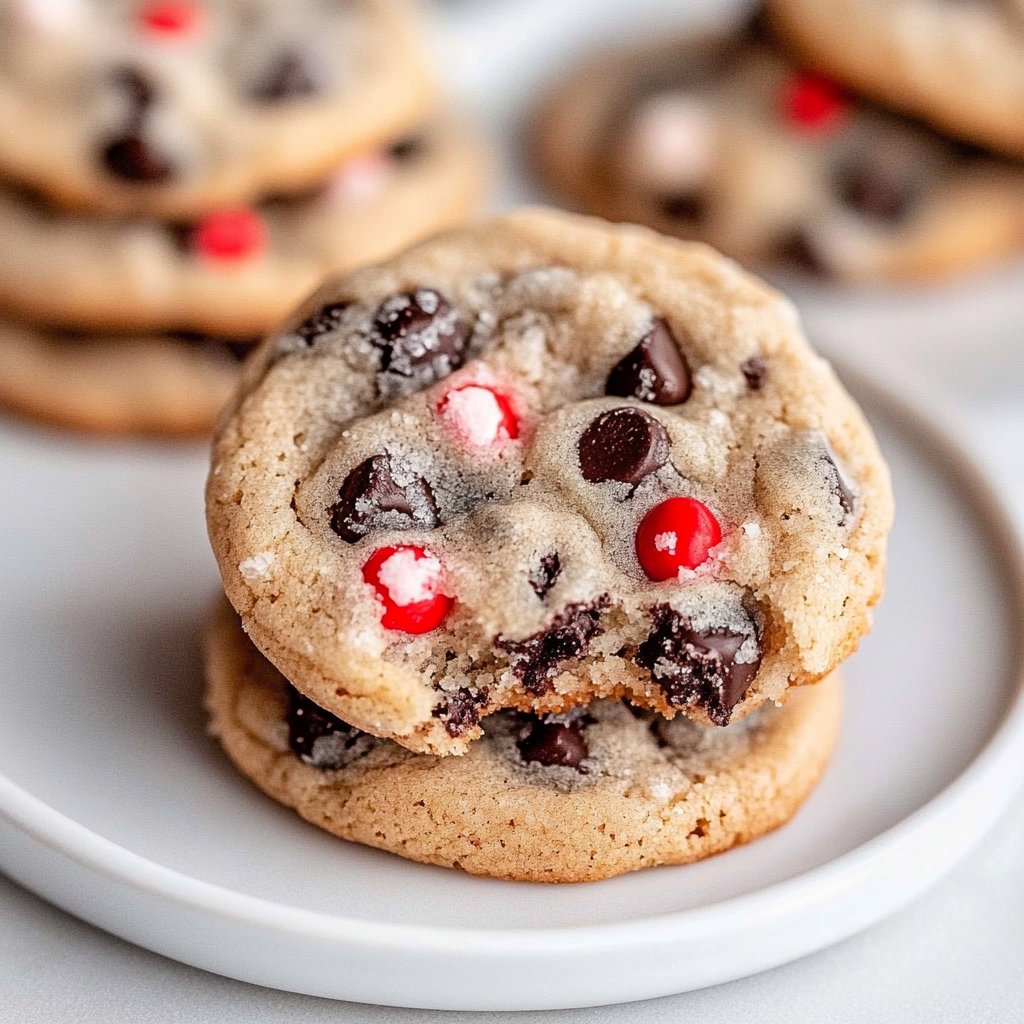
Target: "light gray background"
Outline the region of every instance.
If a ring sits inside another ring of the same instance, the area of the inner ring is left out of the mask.
[[[0,1021],[22,1024],[197,1022],[261,1024],[331,1021],[431,1023],[455,1017],[468,1021],[647,1022],[855,1022],[897,1024],[1019,1021],[1024,1016],[1024,801],[1020,799],[969,859],[917,905],[860,936],[787,967],[715,989],[628,1006],[560,1012],[458,1015],[342,1004],[263,989],[210,975],[133,947],[69,917],[0,877]],[[440,41],[449,78],[482,117],[506,154],[515,149],[514,134],[533,89],[573,51],[625,32],[636,34],[680,18],[680,7],[698,18],[738,6],[733,0],[632,0],[449,0]],[[965,411],[976,430],[976,448],[1002,480],[1024,524],[1024,345],[1016,328],[1008,338],[999,302],[1021,308],[1021,275],[1013,272],[948,292],[934,303],[922,295],[897,299],[892,313],[908,320],[908,365],[930,375],[952,410]],[[863,358],[872,358],[870,323],[834,322],[844,306],[811,294],[803,304],[812,333],[825,348],[863,344]],[[509,203],[531,195],[514,169],[503,184],[502,199]],[[935,334],[938,351],[924,355],[921,347]],[[937,308],[940,301],[956,310],[953,320]],[[873,311],[894,302],[890,294]]]

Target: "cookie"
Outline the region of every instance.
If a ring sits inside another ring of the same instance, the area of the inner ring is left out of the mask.
[[[207,433],[237,383],[244,346],[230,346],[215,340],[168,336],[93,336],[48,332],[0,320],[0,406],[49,424],[86,432],[121,435],[181,436]]]
[[[642,223],[669,234],[706,241],[743,262],[786,264],[856,282],[929,279],[964,271],[1024,249],[1024,169],[958,145],[917,124],[860,101],[829,80],[793,65],[762,37],[738,32],[625,51],[598,59],[555,87],[539,115],[535,135],[536,165],[548,183],[574,206],[612,219]]]
[[[247,640],[230,609],[220,609],[207,639],[207,700],[211,729],[239,770],[270,796],[332,834],[419,861],[500,878],[541,882],[591,881],[657,865],[693,862],[756,838],[788,822],[823,773],[838,735],[842,696],[837,676],[793,694],[781,709],[770,705],[724,730],[630,711],[621,701],[600,701],[571,715],[543,718],[511,712],[498,713],[486,722],[486,737],[459,758],[418,754],[353,729],[300,695]]]
[[[607,696],[721,725],[828,673],[856,646],[882,588],[891,503],[887,470],[864,418],[827,365],[806,345],[791,303],[706,247],[553,211],[526,211],[432,240],[387,263],[329,283],[251,359],[235,406],[220,422],[207,489],[208,528],[227,594],[257,646],[298,688],[323,707],[359,728],[424,752],[459,753],[480,734],[480,718],[504,707],[552,713]]]
[[[33,187],[62,203],[121,214],[185,218],[273,193],[297,191],[318,182],[347,157],[387,142],[419,123],[434,108],[436,93],[410,4],[397,0],[115,0],[0,0],[0,174]]]
[[[329,274],[385,257],[422,237],[466,220],[481,203],[486,162],[479,142],[466,128],[447,120],[396,141],[391,146],[355,157],[312,192],[296,198],[269,200],[255,207],[218,211],[190,224],[105,219],[86,215],[66,216],[19,192],[0,190],[0,235],[6,250],[0,262],[0,307],[32,321],[87,330],[148,331],[187,330],[246,338],[266,332]]]
[[[765,4],[773,25],[811,64],[887,105],[920,117],[959,138],[1017,158],[1024,158],[1024,123],[1019,112],[1024,108],[1024,2],[1020,0],[976,0],[967,3],[942,0],[770,0]]]

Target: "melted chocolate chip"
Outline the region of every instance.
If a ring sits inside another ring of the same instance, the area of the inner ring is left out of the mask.
[[[538,598],[543,600],[553,587],[561,573],[561,568],[560,558],[557,552],[553,552],[544,556],[537,567],[531,572],[528,578],[531,586]]]
[[[656,201],[659,212],[665,217],[672,220],[683,222],[694,226],[703,223],[707,220],[709,209],[706,197],[697,191],[681,193],[674,193],[659,197]]]
[[[692,394],[692,379],[687,361],[680,351],[674,336],[664,320],[657,317],[639,344],[612,369],[606,384],[606,394],[621,397],[631,397],[657,405],[677,405],[685,402]]]
[[[587,482],[620,481],[635,485],[662,467],[668,460],[670,443],[667,433],[661,423],[642,410],[631,407],[622,407],[602,413],[589,424],[578,442],[579,463],[582,475]]]
[[[822,260],[805,229],[797,227],[777,240],[773,248],[774,257],[780,262],[810,273],[827,276],[830,272],[829,267]]]
[[[387,455],[376,455],[364,461],[349,472],[338,492],[338,500],[329,508],[331,528],[343,539],[352,544],[374,529],[409,529],[416,528],[431,529],[438,525],[437,507],[431,489],[425,480],[417,476],[401,486],[394,478],[392,465]]]
[[[373,738],[339,719],[316,704],[293,687],[289,687],[287,717],[290,749],[305,763],[324,770],[336,770],[346,767],[368,752],[374,742]]]
[[[457,738],[480,723],[482,708],[488,700],[488,689],[484,687],[474,691],[463,686],[446,700],[436,705],[432,711],[433,716],[444,720],[445,729],[452,738]]]
[[[838,462],[827,443],[823,443],[821,455],[822,460],[826,465],[826,470],[830,480],[832,492],[838,500],[846,516],[852,515],[856,507],[856,495],[840,469]]]
[[[566,723],[535,718],[524,730],[517,744],[520,755],[524,761],[545,766],[563,766],[575,769],[582,774],[587,774],[587,767],[581,763],[589,756],[589,750],[583,735],[583,730],[587,720],[579,719]]]
[[[528,692],[538,695],[548,692],[550,679],[563,661],[581,656],[592,639],[604,632],[600,620],[600,610],[609,603],[606,595],[592,604],[579,603],[570,605],[553,620],[549,628],[538,632],[522,640],[510,640],[502,636],[496,639],[495,645],[509,653],[510,667]]]
[[[165,181],[174,175],[174,167],[167,159],[150,145],[139,133],[129,132],[110,141],[104,146],[100,154],[102,162],[110,174],[125,181],[142,184],[153,184]]]
[[[469,337],[467,326],[440,293],[431,288],[420,288],[412,292],[393,296],[381,303],[374,320],[374,342],[381,351],[381,371],[402,378],[414,378],[421,387],[445,377],[463,364]]]
[[[321,76],[303,53],[296,49],[289,49],[280,54],[272,64],[266,77],[257,85],[252,94],[254,99],[261,102],[276,102],[315,94],[321,90],[322,84]]]
[[[401,138],[388,147],[387,154],[390,159],[397,163],[409,163],[422,156],[427,147],[425,139],[421,136],[414,135]]]
[[[759,356],[753,356],[744,362],[741,366],[741,371],[746,381],[748,388],[753,391],[759,391],[763,386],[767,370],[767,366],[763,357]]]
[[[325,305],[311,315],[294,331],[306,344],[310,345],[319,337],[336,329],[340,324],[343,314],[349,307],[351,303],[343,301]]]
[[[725,629],[698,631],[668,605],[658,605],[653,611],[654,629],[637,651],[636,662],[651,673],[672,706],[682,708],[696,705],[703,708],[712,722],[722,726],[728,724],[733,709],[743,698],[760,667],[761,653],[759,642],[752,661],[737,662],[737,655],[750,636]]]
[[[130,65],[123,65],[114,69],[112,75],[114,84],[128,99],[131,126],[137,127],[141,120],[141,115],[152,106],[156,98],[156,88],[141,70]]]
[[[841,172],[837,187],[840,199],[849,208],[864,217],[881,223],[894,226],[904,221],[912,211],[916,195],[909,182],[899,179],[893,174],[870,164],[859,167],[846,169]]]

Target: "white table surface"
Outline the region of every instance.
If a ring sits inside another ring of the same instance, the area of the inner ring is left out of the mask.
[[[261,1024],[331,1021],[427,1024],[459,1016],[469,1022],[627,1022],[642,1024],[693,1020],[704,1024],[808,1021],[877,1024],[1008,1022],[1024,1019],[1024,796],[972,855],[920,902],[890,920],[838,946],[771,972],[711,990],[619,1007],[543,1013],[459,1015],[342,1004],[269,990],[207,974],[129,945],[68,916],[0,877],[0,1021],[21,1024],[79,1024],[203,1022]],[[451,75],[490,123],[494,136],[508,148],[509,130],[522,114],[524,96],[551,71],[570,34],[578,47],[619,32],[627,15],[630,30],[641,31],[678,15],[681,0],[636,0],[628,5],[606,0],[448,0],[450,25],[445,43]],[[961,357],[945,343],[941,359],[922,359],[919,346],[909,359],[952,411],[964,416],[974,432],[974,447],[1000,477],[1024,527],[1024,347],[1014,325],[1012,337],[987,346],[985,337],[964,342]],[[533,44],[539,17],[546,17],[564,42]],[[484,94],[483,84],[497,65],[518,72]],[[514,176],[503,188],[506,201],[524,195]],[[488,52],[489,41],[501,37],[505,59]],[[725,4],[694,0],[690,7],[719,11]],[[962,309],[979,300],[978,289],[970,285]]]

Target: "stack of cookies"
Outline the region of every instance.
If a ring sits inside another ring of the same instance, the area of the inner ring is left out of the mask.
[[[661,42],[605,55],[576,70],[553,88],[537,119],[535,145],[538,169],[552,188],[576,207],[611,219],[643,223],[668,234],[705,241],[745,262],[789,265],[851,282],[930,280],[966,271],[1024,251],[1024,5],[1020,0],[964,4],[919,0],[768,0],[751,21],[736,30]]]
[[[347,270],[463,220],[476,210],[485,177],[481,147],[460,124],[439,113],[438,90],[409,4],[402,0],[0,0],[0,306],[0,404],[81,429],[167,434],[206,431],[238,378],[238,358],[329,272]]]
[[[653,865],[691,862],[761,835],[789,820],[823,772],[836,740],[841,705],[836,669],[867,631],[882,589],[892,505],[887,469],[862,414],[828,367],[808,346],[791,303],[709,249],[628,227],[546,211],[527,211],[439,237],[326,285],[260,346],[215,438],[207,495],[208,528],[228,599],[208,631],[207,702],[213,731],[239,769],[270,795],[333,834],[425,862],[503,878],[556,882],[597,879]]]

